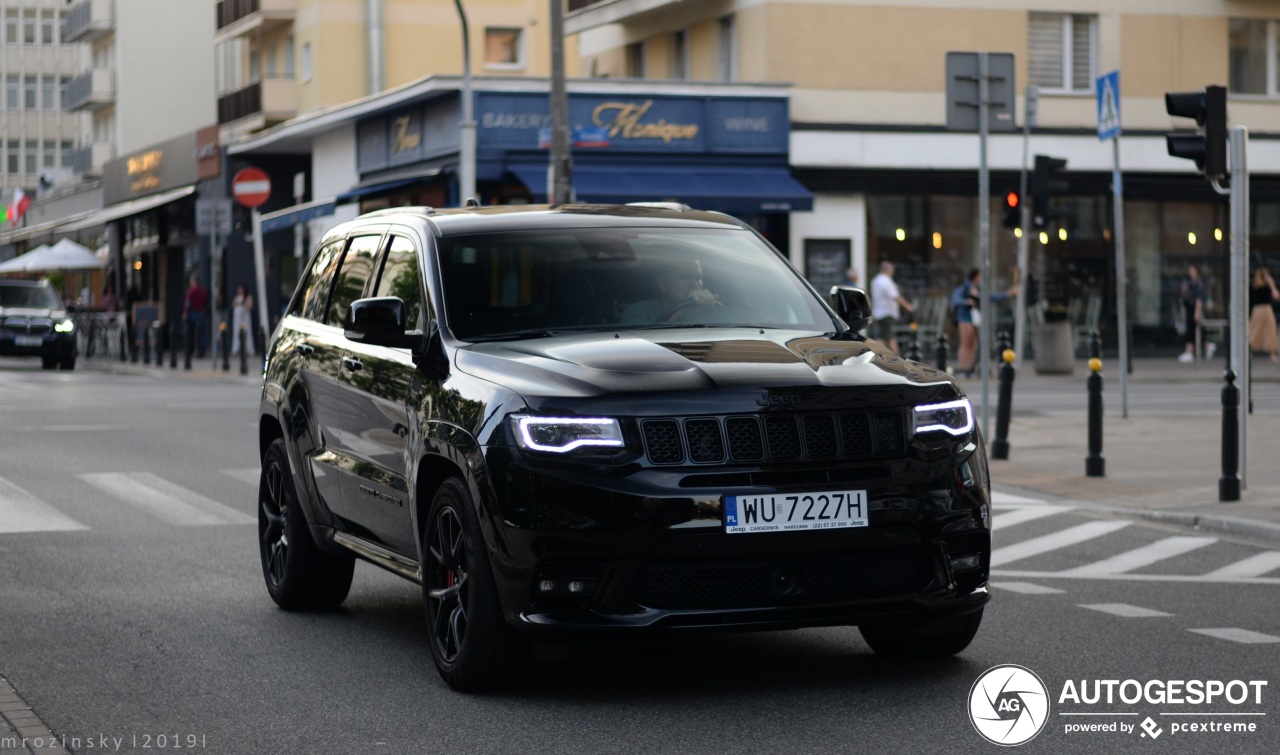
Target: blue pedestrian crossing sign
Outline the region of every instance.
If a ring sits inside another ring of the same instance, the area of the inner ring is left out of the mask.
[[[1120,100],[1119,71],[1115,70],[1096,79],[1097,108],[1098,120],[1098,139],[1105,141],[1119,136],[1121,131]]]

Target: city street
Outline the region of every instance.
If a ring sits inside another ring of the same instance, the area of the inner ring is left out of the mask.
[[[1280,619],[1273,600],[1280,582],[1280,543],[1195,531],[1117,515],[1085,503],[1001,492],[997,497],[991,602],[974,644],[957,658],[908,664],[875,656],[852,628],[832,628],[765,634],[718,635],[589,647],[547,648],[535,679],[498,695],[468,696],[448,691],[431,666],[419,587],[361,563],[349,598],[337,613],[292,615],[276,608],[263,587],[255,537],[257,386],[238,376],[201,379],[151,370],[43,372],[37,363],[0,359],[0,566],[0,673],[51,732],[73,752],[186,748],[215,752],[679,752],[683,753],[994,752],[967,716],[970,688],[986,669],[1019,663],[1043,679],[1052,704],[1044,732],[1025,746],[1027,752],[1280,752],[1273,670],[1280,667]],[[1266,680],[1261,704],[1059,704],[1065,683],[1105,680]],[[1173,731],[1188,721],[1255,722],[1255,733]],[[1043,411],[1070,413],[1069,397],[1028,385],[1020,398],[1043,397]],[[1128,732],[1065,733],[1080,722],[1128,726]],[[1189,413],[1211,412],[1216,387],[1204,386],[1208,400],[1175,402]],[[1171,411],[1174,403],[1141,398],[1138,411]],[[1272,401],[1260,411],[1274,414],[1276,383],[1259,383]],[[1156,743],[1142,732],[1151,717]]]

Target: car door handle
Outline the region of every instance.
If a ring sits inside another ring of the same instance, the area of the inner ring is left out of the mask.
[[[310,357],[315,351],[314,347],[308,344],[303,343],[298,345],[296,349],[299,354],[304,357]]]
[[[352,357],[344,357],[342,360],[343,367],[350,371],[355,372],[363,369],[363,363],[357,359]]]

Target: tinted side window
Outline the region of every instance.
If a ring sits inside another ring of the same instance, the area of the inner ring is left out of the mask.
[[[317,321],[322,321],[332,281],[333,269],[345,243],[345,239],[339,239],[326,245],[319,250],[313,260],[304,288],[296,298],[291,314]]]
[[[330,326],[341,327],[345,324],[351,303],[360,298],[371,275],[381,236],[376,235],[354,237],[344,256],[336,279],[331,302],[325,322]]]
[[[413,330],[418,328],[422,310],[421,291],[417,250],[409,239],[397,236],[392,238],[374,297],[398,297],[406,303],[406,329]]]

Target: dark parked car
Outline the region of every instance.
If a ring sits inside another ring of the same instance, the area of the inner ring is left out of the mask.
[[[892,655],[941,656],[963,651],[977,631],[987,594],[990,543],[988,470],[969,402],[948,374],[896,356],[858,333],[870,320],[866,294],[854,288],[833,288],[831,308],[759,234],[731,217],[674,206],[566,206],[448,210],[404,208],[374,212],[332,229],[320,243],[270,345],[261,405],[260,549],[268,593],[284,609],[320,609],[338,606],[348,594],[356,557],[422,584],[433,660],[450,686],[471,691],[504,680],[532,641],[672,632],[857,625],[873,650]]]
[[[54,288],[46,281],[0,280],[0,356],[40,356],[44,369],[62,368],[68,370],[74,369],[77,356],[75,324]]]

